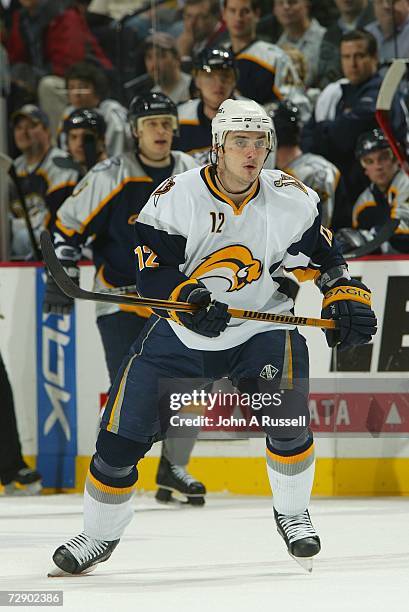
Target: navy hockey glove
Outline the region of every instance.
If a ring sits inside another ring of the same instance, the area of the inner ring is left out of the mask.
[[[66,315],[72,313],[74,302],[73,298],[68,297],[57,285],[51,275],[48,274],[43,303],[43,312],[59,315]],[[63,267],[67,273],[74,282],[78,285],[79,283],[79,270],[77,266],[70,265],[72,266]]]
[[[339,329],[333,330],[324,330],[329,348],[337,346],[341,351],[354,346],[368,343],[377,330],[377,320],[371,306],[371,292],[364,284],[357,280],[340,279],[324,295],[321,317],[339,321]]]
[[[177,301],[184,301],[193,304],[198,304],[202,307],[196,313],[172,312],[170,317],[190,330],[207,337],[218,337],[222,331],[226,329],[227,325],[231,318],[227,311],[228,307],[226,304],[215,301],[211,301],[211,294],[202,282],[191,281],[180,288],[177,294]],[[170,299],[174,299],[175,292],[173,292]]]

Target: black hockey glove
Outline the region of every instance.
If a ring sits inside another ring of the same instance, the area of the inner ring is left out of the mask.
[[[74,302],[73,298],[68,297],[58,286],[50,275],[48,275],[43,303],[43,312],[59,315],[66,315],[72,313]],[[75,283],[79,286],[79,270],[77,266],[71,265],[64,268],[66,272]]]
[[[215,301],[211,301],[211,294],[202,282],[189,283],[182,287],[178,295],[178,301],[184,301],[193,304],[198,304],[202,307],[194,314],[173,311],[172,318],[190,330],[207,337],[218,337],[221,332],[225,330],[232,316],[227,313],[228,306],[223,303]]]
[[[363,283],[354,279],[349,280],[341,279],[334,284],[324,295],[321,317],[333,319],[339,321],[339,329],[333,330],[324,330],[329,348],[336,346],[341,350],[370,342],[372,337],[377,331],[377,320],[371,306],[371,292]]]
[[[341,249],[342,253],[348,253],[364,245],[373,240],[376,234],[376,229],[366,230],[350,228],[342,228],[336,233],[335,238],[339,245]]]

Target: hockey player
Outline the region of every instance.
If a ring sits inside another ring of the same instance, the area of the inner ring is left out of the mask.
[[[67,150],[74,162],[80,166],[81,176],[83,176],[97,163],[102,161],[107,158],[107,154],[105,146],[105,140],[106,124],[103,116],[94,110],[90,109],[75,109],[67,118],[64,122],[63,130],[66,135],[67,141]]]
[[[194,61],[193,76],[195,86],[199,93],[199,97],[179,105],[178,110],[180,129],[180,138],[177,142],[178,148],[190,154],[201,164],[207,163],[212,141],[211,123],[221,103],[226,99],[232,97],[237,81],[237,72],[234,58],[232,53],[224,49],[206,49],[198,54]]]
[[[232,51],[236,60],[239,76],[237,84],[238,91],[241,95],[265,105],[288,97],[302,109],[303,121],[309,118],[311,111],[311,105],[308,99],[291,58],[277,45],[256,39],[256,29],[260,13],[260,0],[223,0],[223,16],[230,38]]]
[[[373,240],[381,227],[390,219],[400,219],[400,223],[388,241],[384,242],[381,247],[382,253],[409,253],[409,177],[399,166],[388,141],[381,130],[375,129],[361,135],[357,142],[356,156],[371,183],[359,196],[353,208],[352,228],[341,228],[336,236],[341,245],[343,252],[347,253]]]
[[[70,195],[77,181],[77,173],[71,168],[59,168],[54,161],[57,157],[67,156],[65,152],[52,145],[48,116],[36,105],[26,104],[12,116],[14,140],[22,154],[13,162],[25,198],[30,220],[36,237],[38,237],[44,228],[52,225],[57,211],[62,202]],[[29,236],[20,201],[14,185],[11,189],[10,205],[12,213],[11,227],[12,231],[12,254],[19,257],[30,257],[31,251]]]
[[[176,140],[178,148],[192,155],[199,164],[208,164],[212,141],[211,122],[222,102],[228,98],[243,98],[234,94],[238,74],[237,67],[233,54],[225,49],[205,49],[194,59],[194,83],[199,93],[200,97],[186,102],[178,107],[180,127],[180,139]],[[270,155],[266,160],[265,167],[274,168],[275,164],[274,155]]]
[[[331,233],[321,226],[319,199],[316,193],[299,181],[277,170],[262,170],[265,157],[275,146],[275,137],[271,119],[255,101],[225,100],[212,123],[214,164],[168,179],[156,190],[140,213],[135,225],[138,257],[137,288],[142,296],[184,301],[200,307],[195,314],[169,311],[167,318],[152,317],[117,376],[103,418],[84,493],[84,532],[56,549],[53,558],[57,568],[51,575],[84,573],[110,557],[132,517],[132,495],[139,474],[135,467],[167,425],[160,418],[156,396],[159,378],[189,378],[229,376],[242,392],[282,390],[282,401],[272,412],[277,416],[302,413],[308,422],[308,355],[305,340],[292,326],[231,319],[226,306],[279,313],[290,313],[294,302],[280,291],[283,269],[315,270],[315,283],[324,295],[322,316],[339,320],[339,329],[325,331],[328,344],[342,349],[369,341],[376,330],[376,319],[370,305],[371,293],[361,282],[351,279],[346,264],[332,241]],[[272,423],[266,426],[267,468],[273,494],[274,515],[277,527],[291,555],[307,567],[320,549],[320,540],[311,522],[308,509],[314,474],[314,448],[312,432],[307,425],[287,429]],[[265,376],[266,366],[277,375]]]
[[[92,63],[81,62],[72,66],[65,74],[69,104],[64,110],[58,131],[59,135],[58,140],[61,148],[66,149],[65,135],[63,131],[63,123],[74,109],[86,108],[95,110],[103,116],[107,126],[105,138],[108,155],[113,156],[131,150],[132,137],[126,119],[126,109],[116,100],[108,98],[109,83],[103,71]]]
[[[134,290],[135,282],[133,244],[133,226],[141,209],[151,194],[165,178],[197,166],[188,154],[171,150],[172,138],[178,127],[176,106],[162,93],[149,93],[132,101],[129,110],[129,116],[136,145],[135,151],[105,160],[95,166],[81,181],[59,211],[54,236],[54,241],[58,257],[74,279],[80,277],[77,263],[81,256],[81,248],[92,237],[93,258],[97,271],[94,286],[99,290],[115,287],[127,287]],[[151,313],[150,309],[118,307],[99,303],[96,313],[111,383],[131,345],[141,331]],[[158,484],[167,487],[158,491],[158,501],[170,501],[170,490],[175,489],[188,496],[189,502],[201,504],[205,490],[202,484],[196,481],[184,470],[196,439],[190,435],[189,438],[173,438],[166,442],[157,477]],[[64,295],[50,276],[48,280],[43,311],[66,315],[72,310],[73,300]]]
[[[302,125],[299,108],[287,99],[277,104],[271,115],[273,119],[277,137],[276,167],[298,179],[317,192],[320,198],[322,206],[322,219],[324,226],[333,227],[337,217],[350,214],[350,209],[345,211],[347,199],[340,174],[336,166],[320,155],[308,153],[303,153],[300,147],[300,137]]]

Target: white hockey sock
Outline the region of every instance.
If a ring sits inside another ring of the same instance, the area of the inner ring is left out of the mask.
[[[273,495],[273,504],[278,513],[290,516],[296,515],[305,511],[309,504],[314,479],[315,465],[314,443],[308,449],[301,453],[289,456],[285,456],[278,454],[267,448],[266,451],[267,471]]]
[[[125,487],[116,487],[105,485],[89,472],[88,473],[85,486],[84,497],[84,530],[85,534],[93,538],[103,540],[112,541],[120,538],[133,516],[133,496],[135,491],[136,483],[131,486]]]

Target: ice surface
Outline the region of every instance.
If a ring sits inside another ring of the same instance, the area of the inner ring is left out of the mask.
[[[135,516],[120,544],[109,561],[99,566],[94,573],[82,577],[46,578],[53,550],[67,539],[79,533],[82,528],[82,500],[81,496],[61,495],[32,498],[0,498],[0,547],[1,551],[0,590],[64,590],[64,611],[157,612],[268,612],[400,612],[409,608],[409,499],[395,498],[314,500],[310,507],[312,519],[322,541],[322,551],[315,560],[313,574],[307,574],[289,557],[274,525],[270,500],[266,498],[209,496],[205,508],[165,507],[157,504],[151,496],[137,496],[135,504]]]

